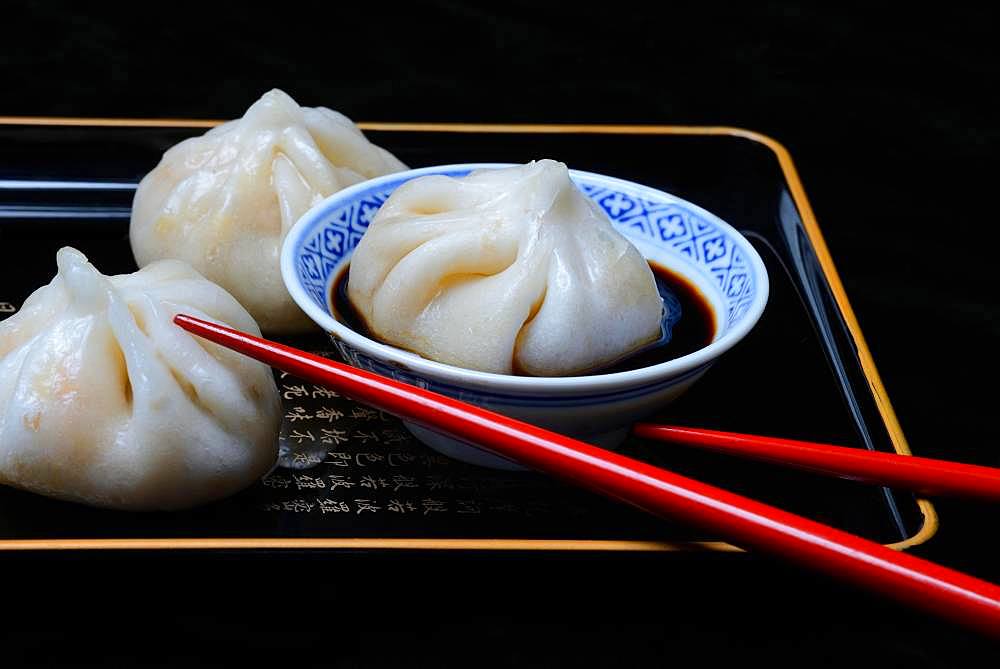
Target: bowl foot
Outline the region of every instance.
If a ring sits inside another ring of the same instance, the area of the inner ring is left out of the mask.
[[[529,471],[529,469],[513,461],[491,453],[470,444],[403,420],[405,428],[424,444],[441,454],[464,463],[495,469],[511,471]],[[629,428],[623,428],[610,432],[592,435],[575,435],[579,440],[610,450],[617,450],[628,436]]]

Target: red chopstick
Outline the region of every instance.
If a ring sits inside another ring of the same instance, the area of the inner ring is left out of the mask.
[[[822,524],[612,452],[434,393],[190,316],[178,315],[174,321],[186,330],[314,383],[325,385],[352,398],[482,447],[486,450],[624,502],[654,514],[680,520],[720,536],[738,546],[765,552],[879,593],[991,635],[1000,636],[1000,587],[976,578]]]
[[[633,426],[633,434],[639,437],[788,465],[824,474],[913,491],[927,495],[957,496],[996,502],[1000,500],[1000,469],[905,455],[892,454],[795,440],[686,427],[640,423]]]

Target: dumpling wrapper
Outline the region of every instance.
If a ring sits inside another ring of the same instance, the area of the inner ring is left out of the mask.
[[[659,338],[664,307],[650,267],[635,247],[616,230],[602,210],[575,187],[564,164],[548,159],[517,167],[477,171],[461,179],[435,175],[415,179],[400,186],[380,208],[351,258],[348,297],[378,339],[440,362],[484,372],[558,376],[584,373],[612,362]]]
[[[331,109],[302,107],[280,90],[271,90],[250,107],[242,118],[224,124],[199,137],[185,140],[167,151],[159,164],[140,183],[134,199],[129,238],[139,267],[163,258],[182,259],[235,296],[266,332],[296,332],[315,327],[288,295],[280,274],[280,247],[288,231],[305,212],[327,196],[366,179],[408,168],[385,150],[369,142],[349,118]]]
[[[103,276],[75,249],[63,248],[57,253],[58,275],[28,298],[21,310],[0,325],[0,482],[53,497],[104,507],[137,510],[178,509],[230,495],[262,477],[276,461],[281,415],[280,397],[270,367],[185,332],[171,321],[180,311],[258,335],[257,325],[233,297],[180,261],[160,261],[130,275]]]

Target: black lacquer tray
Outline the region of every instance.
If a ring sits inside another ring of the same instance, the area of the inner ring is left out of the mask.
[[[277,379],[285,402],[280,467],[258,484],[229,499],[186,512],[137,514],[92,509],[0,487],[0,549],[116,549],[461,550],[732,551],[720,538],[654,518],[531,473],[495,472],[453,462],[417,443],[394,418],[287,375]],[[774,141],[751,132],[725,128],[642,126],[507,126],[363,124],[370,137],[412,166],[469,162],[519,162],[551,156],[575,168],[618,176],[668,191],[712,211],[747,235],[763,257],[771,279],[771,298],[761,322],[740,345],[722,358],[686,396],[663,410],[660,421],[829,442],[888,452],[909,452],[787,152]],[[135,270],[127,236],[131,201],[136,183],[172,144],[203,131],[212,122],[61,119],[0,119],[0,320],[14,312],[31,291],[52,279],[56,249],[67,244],[79,248],[106,274]],[[905,547],[926,541],[938,528],[933,506],[911,494],[632,439],[624,448],[628,454],[888,544]],[[328,341],[319,335],[288,342],[332,355]]]

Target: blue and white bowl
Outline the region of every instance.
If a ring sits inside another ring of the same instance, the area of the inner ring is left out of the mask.
[[[652,366],[619,373],[569,377],[526,377],[479,372],[439,363],[362,336],[333,317],[329,302],[330,285],[363,235],[376,212],[394,190],[409,179],[429,175],[464,176],[476,169],[510,167],[494,163],[439,166],[412,170],[366,181],[334,194],[307,212],[288,234],[282,249],[281,266],[284,283],[296,303],[330,335],[348,363],[609,448],[619,445],[627,435],[630,425],[662,408],[689,388],[719,356],[740,341],[760,318],[768,297],[768,280],[762,260],[747,240],[728,224],[703,209],[664,192],[616,178],[574,170],[570,174],[583,193],[599,204],[619,231],[631,240],[644,256],[690,280],[708,300],[715,315],[716,333],[711,344],[687,355]],[[440,452],[460,460],[490,467],[519,468],[512,462],[413,424],[406,425],[420,440]]]

